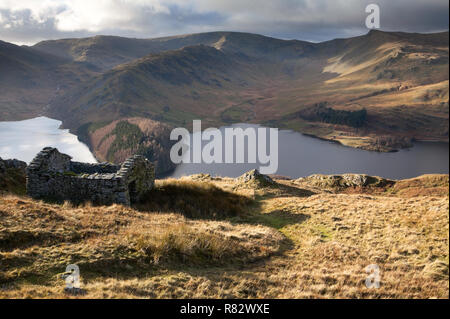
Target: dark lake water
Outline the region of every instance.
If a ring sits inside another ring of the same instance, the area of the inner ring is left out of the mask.
[[[279,164],[276,174],[294,178],[308,176],[312,174],[329,174],[360,173],[395,179],[402,179],[415,177],[423,174],[440,173],[449,173],[449,144],[444,142],[418,142],[411,148],[392,153],[382,153],[366,151],[342,146],[338,144],[303,135],[294,131],[279,130]],[[236,177],[251,169],[258,168],[261,164],[179,164],[171,177],[178,177],[192,174],[203,173],[219,176]],[[242,124],[237,124],[230,127],[261,127],[256,125]],[[219,129],[224,133],[224,128]]]
[[[277,174],[294,178],[305,176],[318,173],[325,174],[362,173],[395,179],[409,178],[428,173],[449,173],[449,144],[437,142],[417,142],[413,148],[404,150],[394,153],[379,153],[360,150],[306,136],[292,131],[279,130],[279,154]],[[80,142],[75,135],[59,128],[62,122],[44,117],[40,117],[28,120],[13,122],[0,122],[0,158],[15,158],[29,162],[45,146],[57,147],[60,151],[72,156],[74,160],[84,162],[97,162],[86,145]],[[208,173],[214,176],[221,176],[236,177],[251,169],[258,168],[261,164],[179,164],[171,177],[177,177],[199,173]],[[256,125],[242,124],[237,124],[230,127],[261,127]],[[221,128],[222,133],[226,128]]]

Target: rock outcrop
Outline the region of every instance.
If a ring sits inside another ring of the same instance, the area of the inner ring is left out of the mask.
[[[259,187],[263,187],[275,185],[275,183],[269,176],[262,174],[256,169],[254,169],[241,175],[238,179],[239,182],[245,184],[250,184]]]
[[[70,156],[61,153],[55,148],[46,147],[33,160],[27,168],[27,194],[34,198],[48,198],[56,200],[68,200],[74,202],[90,201],[95,204],[108,205],[114,203],[128,205],[140,201],[145,193],[152,189],[154,182],[154,167],[145,157],[136,155],[127,159],[121,166],[108,163],[93,164],[72,162]]]
[[[387,185],[394,184],[394,182],[383,178],[375,177],[363,174],[354,174],[332,175],[326,175],[316,174],[306,177],[300,178],[295,181],[298,183],[306,183],[313,186],[323,188],[338,188],[371,187],[382,187]]]

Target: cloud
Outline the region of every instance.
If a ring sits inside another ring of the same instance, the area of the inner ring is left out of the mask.
[[[110,29],[139,31],[143,31],[142,28],[145,24],[144,18],[154,16],[162,13],[169,14],[171,10],[157,1],[135,1],[103,0],[90,1],[80,0],[70,1],[66,5],[66,9],[55,16],[56,28],[61,31],[79,31],[100,32],[105,29]]]
[[[101,34],[141,37],[149,37],[220,30],[252,32],[283,38],[295,38],[313,41],[321,41],[339,37],[346,37],[366,33],[364,22],[366,17],[365,6],[374,1],[364,0],[281,0],[273,1],[251,0],[72,0],[0,0],[0,39],[17,43],[33,43],[43,39],[69,37],[77,37]],[[423,32],[430,32],[448,29],[448,10],[449,4],[447,0],[378,0],[381,10],[381,29],[388,30]]]

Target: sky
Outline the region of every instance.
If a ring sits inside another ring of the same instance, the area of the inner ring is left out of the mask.
[[[365,9],[368,4],[375,3],[380,6],[380,29],[386,31],[421,32],[425,33],[443,31],[447,31],[449,27],[449,0],[443,0],[305,0],[123,0],[0,0],[0,40],[20,44],[32,45],[42,40],[93,36],[98,34],[142,38],[151,38],[165,36],[212,31],[236,31],[256,33],[284,39],[296,39],[317,42],[360,35],[368,32],[365,22],[367,15]]]

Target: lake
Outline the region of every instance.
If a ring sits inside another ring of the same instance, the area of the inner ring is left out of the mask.
[[[409,178],[428,173],[449,173],[449,144],[438,142],[417,142],[413,148],[393,153],[381,153],[365,151],[342,146],[338,144],[303,135],[294,131],[279,130],[279,162],[277,174],[294,178],[320,173],[322,174],[361,173],[395,179]],[[60,129],[61,121],[56,120],[45,117],[38,117],[33,119],[13,122],[0,122],[0,157],[5,159],[16,158],[29,163],[40,150],[47,146],[57,147],[61,152],[71,155],[75,161],[96,163],[96,160],[86,145],[80,142],[76,136],[64,129]],[[179,164],[171,177],[202,173],[206,173],[215,176],[223,176],[236,177],[251,169],[258,168],[260,164]],[[262,127],[257,125],[243,124],[237,124],[230,127]],[[222,133],[226,128],[221,128]]]
[[[444,142],[416,142],[413,148],[401,150],[399,152],[385,153],[372,152],[343,146],[336,143],[322,140],[291,131],[285,130],[279,130],[279,161],[278,170],[276,174],[293,178],[308,176],[312,174],[329,174],[360,173],[395,179],[402,179],[415,177],[423,174],[440,173],[449,173],[449,144]],[[251,169],[258,168],[261,164],[185,164],[181,163],[171,176],[176,177],[200,173],[210,174],[214,176],[221,176],[236,177]],[[257,128],[262,126],[246,124],[237,124],[230,127],[253,127]],[[220,128],[220,132],[224,133],[224,128]]]
[[[72,156],[74,161],[86,162],[93,163],[97,162],[87,146],[78,140],[77,136],[70,133],[65,129],[60,129],[61,121],[56,120],[45,117],[39,117],[22,121],[0,122],[0,156],[4,159],[15,158],[29,163],[36,155],[40,151],[47,146],[56,147],[61,152]]]

